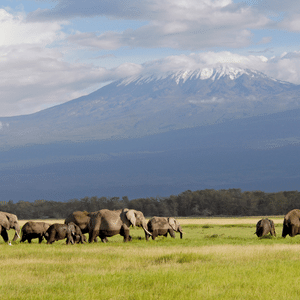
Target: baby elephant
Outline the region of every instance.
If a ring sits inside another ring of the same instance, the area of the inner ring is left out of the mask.
[[[182,233],[183,235],[182,229],[178,221],[173,218],[158,217],[154,217],[149,220],[147,224],[149,233],[152,233],[152,238],[154,241],[156,237],[160,235],[167,237],[168,233],[169,233],[172,238],[175,238],[175,234],[174,231],[179,232],[180,232],[180,237],[182,240]],[[146,240],[149,240],[149,236],[146,232]]]
[[[269,232],[272,236],[276,236],[275,227],[274,222],[273,221],[268,219],[269,218],[265,218],[260,220],[259,220],[257,224],[256,225],[256,232],[255,232],[258,237],[262,237],[268,234]]]
[[[50,224],[43,222],[39,222],[28,221],[22,228],[22,238],[20,242],[25,242],[27,239],[29,244],[30,242],[31,244],[31,240],[35,238],[37,238],[39,239],[39,243],[41,243],[44,237],[47,230],[50,226]]]
[[[74,242],[76,243],[80,243],[82,244],[87,242],[86,236],[83,234],[82,233],[82,232],[79,226],[72,222],[70,222],[66,225],[74,226],[74,231],[75,233],[73,239],[74,237]]]
[[[45,234],[45,238],[47,239],[47,244],[51,244],[56,241],[61,240],[66,238],[66,244],[74,244],[74,241],[76,241],[76,235],[78,235],[80,229],[80,233],[82,237],[82,234],[80,228],[75,224],[71,222],[72,223],[66,224],[61,224],[57,223],[53,224],[50,226]]]

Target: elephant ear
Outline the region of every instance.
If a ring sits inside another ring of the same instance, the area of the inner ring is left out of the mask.
[[[3,218],[1,213],[1,219],[0,223],[1,221],[0,226],[1,224],[3,228],[4,227],[7,231],[8,230],[11,228],[10,225],[10,221],[9,216],[3,213]]]
[[[168,221],[172,229],[176,231],[176,223],[175,219],[170,217],[169,219],[168,217]]]
[[[129,221],[130,221],[133,226],[136,226],[136,218],[134,210],[129,210],[126,212],[126,216]]]

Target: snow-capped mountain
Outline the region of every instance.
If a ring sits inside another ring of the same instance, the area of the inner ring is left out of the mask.
[[[300,127],[299,86],[270,78],[259,72],[253,70],[222,66],[215,68],[206,68],[199,70],[184,70],[159,74],[148,74],[116,81],[88,95],[30,115],[0,119],[0,187],[2,200],[33,200],[37,199],[60,200],[98,195],[139,197],[175,194],[188,189],[223,188],[241,188],[245,190],[257,190],[272,191],[298,189],[300,180],[299,169]]]
[[[234,67],[227,65],[221,65],[217,67],[207,67],[202,69],[192,70],[182,70],[175,72],[167,72],[156,74],[150,74],[134,76],[125,79],[121,81],[120,85],[126,85],[131,83],[140,84],[148,83],[152,81],[162,80],[168,78],[174,79],[177,84],[184,83],[188,80],[198,79],[201,80],[205,80],[209,79],[213,81],[219,80],[223,77],[228,77],[232,80],[234,80],[245,74],[253,78],[258,77],[267,78],[267,76],[260,72],[255,70],[245,69]],[[276,78],[272,80],[277,81]]]
[[[270,78],[257,71],[226,66],[220,66],[216,68],[204,68],[200,70],[183,70],[171,73],[143,75],[114,82],[88,95],[31,115],[6,118],[0,118],[0,145],[10,145],[34,143],[43,143],[66,140],[79,141],[90,139],[101,139],[137,137],[178,129],[217,123],[225,120],[241,118],[283,111],[299,107],[299,86]]]

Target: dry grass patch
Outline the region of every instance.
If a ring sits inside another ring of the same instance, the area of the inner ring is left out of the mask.
[[[233,218],[235,217],[226,218],[228,217],[220,218],[177,218],[181,225],[195,224],[196,225],[203,225],[207,224],[211,225],[228,225],[247,224],[251,224],[256,225],[257,222],[263,218],[269,217],[268,218],[273,220],[275,224],[282,224],[283,222],[283,217],[285,216],[260,216],[258,217],[241,217]]]

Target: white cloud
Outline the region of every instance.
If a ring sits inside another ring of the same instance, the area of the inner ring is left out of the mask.
[[[25,16],[21,13],[13,15],[3,9],[0,9],[0,47],[7,46],[26,44],[41,44],[45,45],[51,43],[55,40],[61,39],[65,36],[61,31],[61,22],[52,22],[30,23],[24,22]]]
[[[60,42],[63,35],[61,29],[61,25],[56,22],[28,23],[24,20],[24,16],[19,13],[14,15],[2,9],[0,12],[0,83],[0,116],[10,116],[35,112],[47,107],[73,99],[94,90],[105,82],[114,80],[125,75],[132,75],[141,67],[133,64],[125,64],[111,70],[86,64],[74,63],[64,61],[63,50],[59,48],[51,47],[53,43]]]
[[[93,1],[74,1],[60,0],[53,10],[39,10],[29,14],[28,20],[34,20],[65,19],[77,17],[97,16],[103,16],[120,19],[146,21],[147,23],[134,30],[129,28],[121,32],[103,32],[96,34],[78,32],[69,37],[69,41],[79,45],[97,49],[116,49],[125,46],[132,47],[151,48],[160,47],[195,50],[214,47],[226,47],[235,48],[249,45],[252,37],[251,29],[260,28],[273,22],[258,11],[250,7],[235,4],[230,0],[191,0],[187,1],[175,0],[151,0],[139,1],[135,0],[123,1],[102,1],[97,4]]]
[[[274,26],[274,23],[266,12],[267,6],[262,10],[255,6],[251,7],[243,4],[235,4],[230,0],[143,0],[113,1],[109,0],[95,1],[74,1],[60,0],[52,10],[37,10],[26,17],[24,13],[12,13],[0,8],[0,103],[1,107],[0,116],[7,116],[30,113],[73,99],[96,89],[107,82],[139,74],[160,74],[173,71],[198,69],[224,63],[259,70],[270,76],[300,84],[300,52],[294,52],[270,59],[261,55],[239,55],[228,51],[196,53],[188,55],[169,56],[163,59],[150,61],[144,64],[122,63],[114,69],[108,69],[89,64],[66,62],[65,52],[69,57],[79,48],[88,48],[94,50],[103,50],[118,49],[125,46],[132,48],[160,48],[192,50],[196,52],[208,49],[232,49],[249,45],[253,36],[252,29],[257,29]],[[144,21],[138,27],[126,28],[122,31],[77,32],[69,36],[63,32],[65,20],[77,17],[89,17],[91,16],[106,16],[112,21],[116,19]],[[298,21],[296,17],[300,10],[296,8],[287,12],[289,18],[282,18],[279,25],[290,30],[298,31]],[[260,36],[260,43],[270,43],[271,37]],[[282,9],[279,1],[275,0],[273,11]],[[104,51],[100,55],[114,55]],[[76,50],[71,49],[70,45],[76,45]],[[265,1],[271,5],[271,1]]]
[[[76,63],[67,63],[61,60],[62,54],[53,49],[46,49],[38,47],[23,46],[22,49],[16,48],[12,48],[6,49],[5,59],[0,59],[0,67],[2,71],[0,74],[0,88],[1,92],[0,96],[1,112],[1,116],[7,116],[30,113],[37,111],[50,106],[68,101],[92,91],[100,87],[101,83],[117,79],[127,75],[133,75],[140,70],[140,66],[133,64],[122,64],[117,68],[109,70],[98,67]]]
[[[285,19],[280,23],[281,27],[282,27],[290,31],[297,32],[299,32],[300,30],[300,13],[296,14],[291,14],[290,17]]]
[[[221,52],[214,52],[196,53],[189,55],[170,56],[162,59],[153,61],[143,64],[139,74],[142,76],[148,76],[153,74],[159,77],[163,77],[170,72],[176,72],[185,70],[190,71],[207,68],[216,67],[221,64],[225,64],[230,66],[250,69],[260,71],[273,78],[298,84],[300,84],[300,52],[286,53],[280,56],[269,59],[262,55],[249,55],[247,56],[233,53],[226,51]]]
[[[99,50],[112,50],[120,48],[122,46],[121,39],[120,40],[121,35],[117,33],[113,32],[107,32],[98,36],[94,33],[81,33],[79,32],[75,34],[68,37],[68,41],[72,43],[74,43],[83,47],[93,48]]]

